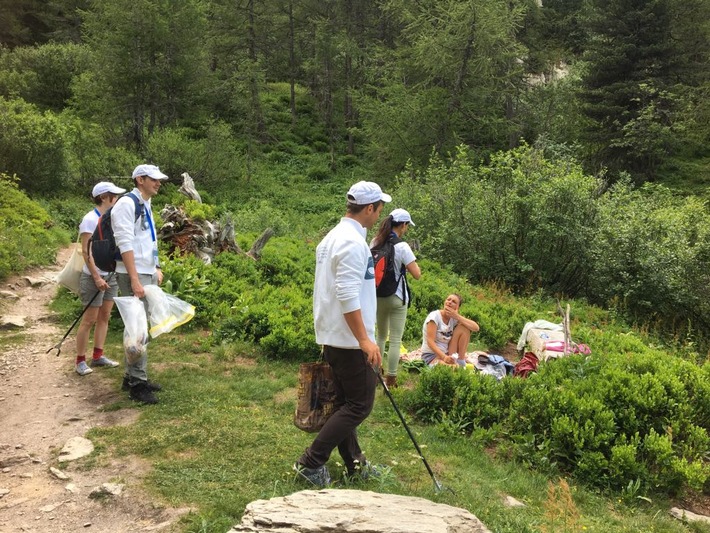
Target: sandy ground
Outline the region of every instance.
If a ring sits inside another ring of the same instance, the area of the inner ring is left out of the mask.
[[[139,409],[123,409],[111,412],[101,412],[101,407],[116,400],[122,393],[118,391],[123,368],[97,369],[83,378],[74,372],[75,343],[73,331],[62,346],[61,356],[57,357],[56,350],[45,352],[62,339],[66,328],[57,324],[47,306],[58,288],[53,278],[69,257],[69,249],[60,251],[56,266],[32,271],[5,281],[0,287],[0,316],[17,315],[25,317],[25,329],[0,331],[0,533],[21,532],[98,532],[176,531],[175,523],[188,509],[173,509],[147,495],[141,488],[141,481],[151,467],[135,458],[102,457],[98,462],[85,459],[60,464],[57,459],[60,450],[71,437],[83,437],[91,427],[131,424],[140,414]],[[89,492],[104,483],[124,483],[122,494],[98,499],[89,498]],[[62,481],[49,471],[50,467],[58,468],[70,477]],[[31,287],[30,280],[42,280]]]

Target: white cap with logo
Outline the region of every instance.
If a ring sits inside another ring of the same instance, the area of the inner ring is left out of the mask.
[[[408,223],[413,226],[417,226],[412,220],[410,213],[404,209],[398,208],[393,210],[390,214],[394,222],[401,223]]]
[[[134,170],[132,176],[133,179],[140,176],[146,176],[155,180],[165,180],[169,179],[167,175],[163,174],[157,166],[148,164],[143,164],[137,166]]]
[[[347,193],[347,198],[350,203],[358,205],[365,205],[380,201],[387,202],[391,202],[392,199],[390,195],[383,193],[379,185],[373,182],[361,181],[352,186]]]
[[[118,195],[126,192],[126,189],[121,188],[117,186],[111,182],[98,182],[94,187],[92,191],[92,197],[95,198],[105,193],[110,193]]]

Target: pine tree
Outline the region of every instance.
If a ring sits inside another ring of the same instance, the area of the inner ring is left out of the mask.
[[[588,67],[583,79],[584,112],[589,120],[586,138],[591,150],[590,160],[595,168],[606,167],[614,171],[628,171],[640,181],[653,179],[658,168],[670,151],[675,96],[672,91],[677,71],[677,61],[671,35],[671,12],[669,0],[591,0],[586,20],[589,36],[585,58]]]

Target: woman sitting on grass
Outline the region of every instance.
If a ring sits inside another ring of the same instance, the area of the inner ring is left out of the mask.
[[[465,367],[466,363],[465,356],[471,333],[480,331],[479,325],[474,321],[460,315],[458,311],[462,303],[462,297],[457,294],[449,294],[445,300],[443,308],[429,313],[424,322],[423,327],[422,359],[429,365],[442,364],[453,366],[459,365]]]

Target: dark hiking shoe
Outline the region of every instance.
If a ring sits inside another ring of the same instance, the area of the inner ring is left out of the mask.
[[[153,392],[157,392],[162,390],[162,388],[159,384],[155,382],[147,381],[147,387]],[[126,391],[130,389],[128,377],[124,376],[122,384],[121,390]]]
[[[331,478],[327,466],[323,465],[317,468],[308,468],[296,462],[293,467],[299,476],[305,479],[318,488],[324,488],[331,484]]]
[[[153,393],[153,392],[149,387],[147,383],[140,383],[130,388],[129,396],[132,400],[140,402],[146,404],[157,404],[158,400]]]

